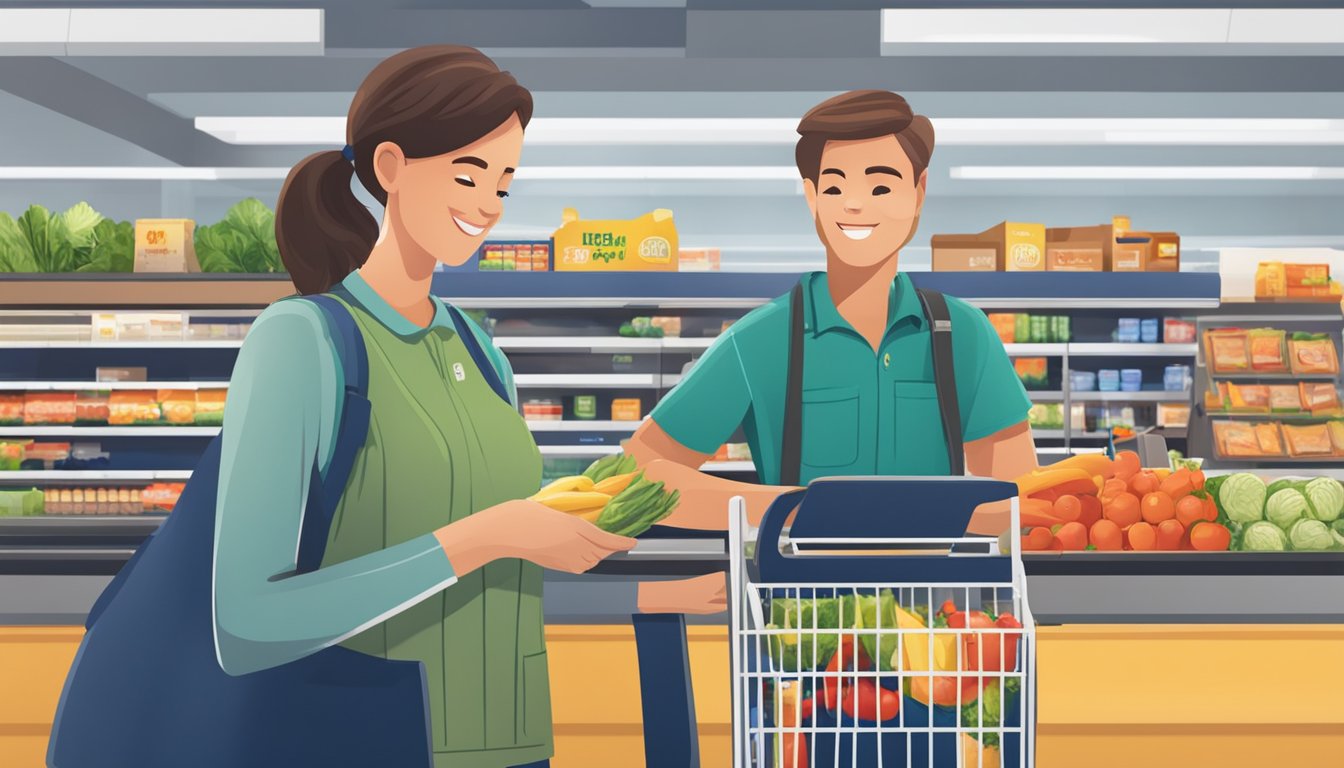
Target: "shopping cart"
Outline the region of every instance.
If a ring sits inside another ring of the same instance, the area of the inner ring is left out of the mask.
[[[729,534],[735,768],[839,768],[843,767],[1030,768],[1034,767],[1035,639],[1018,536],[1008,536],[1011,552],[1002,555],[996,540],[965,535],[973,510],[980,504],[1011,499],[1011,530],[1020,527],[1015,484],[968,478],[834,478],[814,481],[808,489],[783,495],[768,510],[753,541],[741,498],[732,501]],[[796,510],[795,518],[785,537],[785,520]]]

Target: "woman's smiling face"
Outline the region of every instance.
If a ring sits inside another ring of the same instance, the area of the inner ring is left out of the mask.
[[[815,183],[809,179],[804,181],[806,199],[815,219],[818,233],[828,250],[846,264],[855,267],[870,267],[881,263],[899,251],[913,236],[924,198],[926,173],[915,179],[908,155],[893,134],[876,138],[827,142],[822,152],[819,177]]]
[[[397,206],[402,228],[419,247],[443,264],[456,267],[466,262],[478,249],[502,215],[504,202],[521,156],[524,130],[516,115],[487,135],[469,145],[440,156],[406,160],[399,172],[396,186]]]

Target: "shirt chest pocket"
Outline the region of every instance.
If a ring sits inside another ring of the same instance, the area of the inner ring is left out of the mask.
[[[808,467],[821,468],[849,467],[858,459],[859,439],[859,392],[857,388],[825,388],[804,391],[802,398],[803,404],[802,463]]]
[[[921,381],[894,381],[895,449],[897,465],[901,474],[924,476],[946,475],[950,470],[937,395],[937,390],[933,382]]]

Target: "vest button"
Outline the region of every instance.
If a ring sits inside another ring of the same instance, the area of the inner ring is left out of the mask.
[[[883,359],[883,364],[884,368],[890,368],[891,362],[891,357],[890,353],[885,353]]]

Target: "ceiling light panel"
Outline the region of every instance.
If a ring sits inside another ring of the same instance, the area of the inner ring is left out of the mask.
[[[957,166],[950,169],[950,178],[964,180],[1161,180],[1184,181],[1219,180],[1266,180],[1289,181],[1344,180],[1344,167],[1280,166]]]
[[[70,11],[68,56],[271,56],[322,55],[324,47],[324,18],[322,9],[190,9],[168,8],[138,9],[110,8],[77,8]]]

